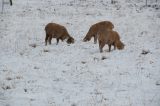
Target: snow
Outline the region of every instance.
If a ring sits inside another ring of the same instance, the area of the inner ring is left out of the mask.
[[[151,7],[145,7],[145,0],[120,0],[114,4],[110,4],[110,0],[29,0],[13,0],[13,6],[9,6],[9,4],[5,4],[4,9],[4,13],[0,15],[0,95],[0,106],[82,106],[160,106],[160,35],[160,1],[148,0]],[[114,30],[118,31],[125,46],[125,50],[113,50],[108,53],[108,46],[105,46],[103,54],[99,52],[98,44],[93,44],[93,39],[88,42],[82,42],[82,40],[86,34],[90,26],[95,23],[104,20],[112,21],[115,27]],[[55,38],[52,41],[52,45],[45,46],[44,40],[45,38],[44,26],[50,22],[54,22],[66,26],[67,29],[71,36],[75,38],[75,43],[70,45],[65,42],[60,42],[57,46]],[[148,51],[148,54],[143,54],[142,51]]]

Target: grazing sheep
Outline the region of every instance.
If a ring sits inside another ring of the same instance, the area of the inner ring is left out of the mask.
[[[45,45],[47,45],[47,41],[48,41],[50,45],[51,43],[52,38],[56,38],[57,42],[58,45],[60,39],[62,41],[66,39],[67,39],[67,43],[69,44],[74,43],[74,38],[70,36],[67,30],[64,26],[54,23],[50,23],[48,24],[47,24],[45,28],[46,36],[45,41]]]
[[[96,45],[97,41],[97,35],[99,31],[103,29],[112,30],[114,28],[114,24],[113,26],[112,22],[108,21],[102,21],[100,22],[99,22],[91,26],[88,32],[84,38],[83,40],[84,42],[89,41],[90,41],[93,36],[94,38],[94,42]]]
[[[103,52],[103,46],[104,48],[105,44],[108,44],[109,49],[109,53],[111,50],[111,45],[113,45],[115,50],[117,47],[119,50],[124,49],[124,44],[120,41],[120,37],[118,33],[116,31],[112,31],[102,30],[104,31],[100,31],[98,34],[99,48],[100,52]]]

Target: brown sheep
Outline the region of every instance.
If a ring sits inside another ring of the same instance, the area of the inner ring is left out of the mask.
[[[48,24],[47,24],[45,28],[46,36],[45,41],[45,45],[47,45],[47,41],[48,41],[50,45],[51,43],[52,38],[56,38],[57,42],[58,45],[60,39],[62,41],[66,39],[67,39],[67,43],[69,44],[74,43],[74,38],[70,36],[67,30],[64,26],[54,23],[50,23]]]
[[[109,50],[110,53],[111,49],[111,45],[113,45],[115,50],[117,47],[119,50],[124,49],[124,44],[120,41],[120,37],[118,33],[119,32],[114,31],[110,31],[104,30],[98,33],[99,48],[100,52],[103,52],[103,46],[104,48],[105,44],[108,44]]]
[[[90,41],[93,36],[94,38],[94,42],[96,45],[97,41],[97,35],[99,31],[103,29],[112,30],[114,28],[114,24],[113,26],[112,22],[108,21],[102,21],[100,22],[99,22],[91,26],[88,32],[84,38],[83,40],[84,42],[89,41]]]

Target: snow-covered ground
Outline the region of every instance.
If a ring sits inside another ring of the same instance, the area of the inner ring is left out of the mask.
[[[3,14],[0,14],[0,106],[160,106],[160,0],[156,4],[156,0],[148,0],[149,7],[145,7],[145,0],[120,0],[114,4],[110,4],[110,0],[13,0],[13,6],[5,5]],[[104,20],[112,21],[115,27],[114,30],[118,31],[121,37],[121,39],[126,45],[124,50],[113,50],[108,53],[108,46],[105,46],[103,54],[99,52],[98,44],[93,44],[93,39],[89,42],[82,42],[83,37],[85,36],[90,26],[95,23]],[[44,29],[45,25],[50,22],[54,22],[66,26],[70,35],[76,39],[76,43],[68,45],[66,42],[60,42],[57,46],[55,38],[52,41],[52,45],[44,46],[45,33]],[[148,51],[148,54],[143,54],[143,51]],[[36,45],[36,48],[31,46]]]

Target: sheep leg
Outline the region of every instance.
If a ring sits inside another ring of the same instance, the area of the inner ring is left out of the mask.
[[[111,50],[111,44],[108,44],[109,49],[109,53]]]
[[[10,4],[12,7],[12,0],[10,0]]]
[[[59,38],[55,39],[57,40],[57,44],[56,44],[57,46],[59,42]]]
[[[94,44],[98,43],[97,42],[97,35],[95,35],[94,38]]]
[[[106,44],[100,41],[99,42],[99,49],[101,54],[103,52],[103,48],[105,45]]]
[[[49,35],[47,33],[46,35],[45,42],[45,46],[47,46],[47,43]]]
[[[49,36],[49,44],[51,45],[52,36]]]
[[[114,45],[114,50],[116,50],[116,46],[114,42],[113,47]]]

